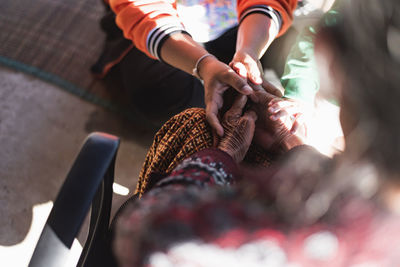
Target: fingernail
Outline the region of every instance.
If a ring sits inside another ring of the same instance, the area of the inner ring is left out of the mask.
[[[273,116],[270,116],[270,119],[274,121],[275,121],[279,118],[275,115],[271,115]]]
[[[276,108],[272,107],[270,107],[269,106],[268,111],[272,113],[276,111]]]

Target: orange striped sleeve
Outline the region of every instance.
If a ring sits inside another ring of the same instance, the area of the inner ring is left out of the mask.
[[[275,24],[278,28],[279,32],[278,36],[283,35],[290,26],[292,22],[293,18],[293,13],[297,5],[297,0],[237,0],[237,9],[239,21],[243,20],[246,16],[252,13],[262,13],[270,17]]]
[[[151,0],[109,0],[110,6],[116,15],[116,23],[123,31],[125,38],[130,39],[138,49],[142,51],[152,58],[159,59],[159,54],[161,46],[168,36],[175,32],[185,32],[184,26],[179,19],[176,8],[176,1],[170,0],[161,1]]]

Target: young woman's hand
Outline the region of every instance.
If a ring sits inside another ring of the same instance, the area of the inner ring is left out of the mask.
[[[230,64],[231,67],[241,76],[254,84],[262,84],[263,73],[263,69],[259,60],[280,31],[269,15],[257,13],[253,13],[246,16],[241,22],[238,29],[236,44],[236,52]]]
[[[256,98],[252,89],[244,78],[240,77],[232,68],[213,57],[207,57],[199,63],[199,74],[204,82],[205,93],[206,113],[207,119],[213,129],[215,129],[217,133],[220,137],[224,135],[224,129],[218,119],[218,110],[223,106],[223,94],[227,89],[231,87],[241,94],[250,96],[249,97],[255,102],[259,101]]]
[[[263,71],[262,66],[256,55],[251,54],[250,52],[239,50],[235,54],[232,60],[229,65],[235,72],[239,74],[242,78],[247,79],[254,84],[262,84],[262,79]]]
[[[243,114],[243,109],[245,106],[248,98],[244,95],[238,95],[233,104],[231,108],[226,112],[222,121],[222,125],[224,128],[224,135],[221,139],[217,147],[222,150],[231,155],[234,160],[238,163],[242,161],[245,156],[253,138],[255,127],[255,123],[257,119],[257,114],[253,111],[248,111]]]

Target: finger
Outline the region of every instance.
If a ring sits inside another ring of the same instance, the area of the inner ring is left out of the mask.
[[[246,80],[241,77],[237,74],[236,74],[234,70],[230,69],[221,77],[222,81],[227,84],[234,88],[234,89],[240,93],[245,95],[249,95],[253,93],[253,89],[248,85]]]
[[[294,106],[288,106],[281,109],[281,111],[283,111],[289,116],[294,116],[296,117],[302,114],[302,110],[296,105],[292,105]]]
[[[266,93],[260,85],[252,83],[251,81],[248,82],[249,86],[253,89],[253,94],[249,95],[250,99],[255,103],[258,103],[260,101],[260,97],[264,96]]]
[[[293,124],[292,128],[290,130],[291,133],[296,133],[296,132],[300,127],[301,124],[296,120]]]
[[[253,138],[255,130],[255,123],[257,119],[257,116],[255,112],[250,110],[246,112],[245,113],[240,119],[239,124],[240,125],[242,125],[237,127],[244,127],[246,132],[243,144],[247,147],[246,152],[250,144]]]
[[[240,62],[232,62],[230,65],[230,67],[234,69],[236,73],[237,73],[243,78],[247,79],[248,74],[247,71],[246,67]]]
[[[262,82],[262,87],[268,92],[276,96],[281,97],[283,96],[283,93],[284,89],[282,88],[278,88],[266,80],[264,78]]]
[[[262,84],[261,73],[256,62],[254,61],[250,61],[252,62],[246,62],[245,66],[247,70],[248,75],[247,76],[252,83],[257,84]]]
[[[255,91],[260,91],[264,93],[266,92],[261,85],[250,82],[249,83],[249,84],[253,90],[253,91],[257,92]]]
[[[290,133],[296,133],[299,129],[300,127],[304,125],[305,121],[305,116],[303,115],[298,115],[296,118],[296,119],[290,131],[292,132]]]
[[[232,105],[232,106],[229,111],[233,114],[231,115],[241,115],[242,113],[242,111],[245,106],[247,102],[247,96],[245,95],[241,95],[241,94],[236,97],[234,102]]]
[[[278,101],[280,102],[276,102],[268,107],[268,111],[272,113],[276,113],[284,109],[286,110],[290,110],[294,107],[296,107],[296,112],[300,111],[299,110],[299,109],[293,102],[285,101]],[[288,112],[289,114],[289,111]]]
[[[255,112],[253,111],[248,111],[240,118],[238,128],[240,124],[242,128],[243,126],[248,135],[246,139],[245,137],[245,141],[247,139],[248,142],[245,143],[251,144],[250,143],[253,137],[255,129],[255,123],[257,119],[257,116]]]
[[[249,110],[245,112],[243,116],[244,117],[248,118],[251,121],[255,122],[257,120],[257,116],[256,112],[253,111],[253,110]]]
[[[281,109],[281,110],[275,112],[271,117],[271,119],[275,121],[279,119],[283,121],[287,120],[286,119],[286,117],[295,116],[298,114],[299,114],[299,110],[297,106],[289,106],[291,107],[286,107]],[[269,112],[269,109],[268,110]]]
[[[259,85],[253,84],[254,83],[249,83],[249,84],[252,88],[254,92],[253,94],[249,95],[250,98],[253,102],[258,103],[259,103],[259,101],[263,100],[264,104],[268,104],[271,100],[276,98],[276,96],[271,94],[267,92]]]
[[[206,106],[206,116],[207,120],[212,128],[216,131],[217,135],[221,137],[223,136],[224,132],[222,125],[221,125],[217,116],[218,112],[218,108],[216,104],[217,103],[211,102],[210,104]]]
[[[268,104],[268,106],[271,106],[279,102],[284,101],[282,98],[278,98],[276,97],[272,99],[271,100]]]
[[[254,93],[254,94],[249,95],[250,99],[255,103],[259,103],[260,99],[259,101],[259,96],[258,95]]]

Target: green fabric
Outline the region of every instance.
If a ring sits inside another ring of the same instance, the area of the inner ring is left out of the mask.
[[[314,102],[315,96],[319,89],[320,85],[318,72],[314,54],[314,42],[316,31],[313,27],[309,26],[302,30],[296,40],[295,44],[292,48],[288,56],[281,82],[285,90],[284,96],[288,98],[300,100],[304,102],[312,104]],[[324,15],[323,22],[327,27],[337,23],[338,15],[336,2],[334,7]]]
[[[315,30],[311,27],[307,27],[301,31],[297,39],[289,54],[285,67],[284,73],[281,79],[281,82],[285,90],[284,96],[288,98],[297,99],[309,103],[313,103],[316,94],[319,88],[319,78],[314,56],[314,46]]]

